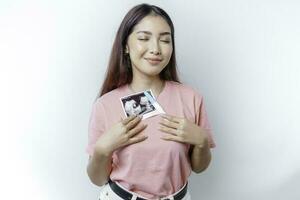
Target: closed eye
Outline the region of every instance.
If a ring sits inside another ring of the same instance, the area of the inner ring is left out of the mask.
[[[148,41],[150,39],[146,38],[138,38],[138,40],[143,41]],[[159,40],[165,43],[170,43],[170,41],[168,40]]]
[[[160,40],[165,43],[170,43],[170,41],[166,40]]]

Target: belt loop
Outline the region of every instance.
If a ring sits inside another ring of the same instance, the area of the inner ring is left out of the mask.
[[[136,200],[137,198],[137,196],[133,194],[131,200]]]

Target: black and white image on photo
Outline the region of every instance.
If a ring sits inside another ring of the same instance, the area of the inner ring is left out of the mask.
[[[153,104],[151,103],[152,101],[148,99],[144,92],[147,92],[153,99],[155,101],[151,90],[141,92],[137,93],[127,96],[120,98],[122,105],[123,110],[127,118],[128,117],[134,115],[140,115],[144,118],[141,119],[145,119],[147,118],[162,113],[159,111],[163,109],[159,108],[158,107],[158,103]]]

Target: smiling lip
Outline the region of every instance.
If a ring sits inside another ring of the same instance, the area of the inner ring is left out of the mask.
[[[159,64],[162,60],[163,59],[153,58],[146,58],[146,59],[150,64],[154,65]]]

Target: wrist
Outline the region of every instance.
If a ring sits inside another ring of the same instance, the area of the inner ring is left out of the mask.
[[[114,151],[109,148],[104,146],[102,146],[98,145],[95,149],[94,152],[95,156],[100,157],[104,157],[102,156],[106,157],[110,157],[112,154],[113,152]]]
[[[204,137],[201,142],[200,142],[196,144],[195,143],[195,147],[201,149],[208,148],[209,146],[208,138],[206,137]]]

